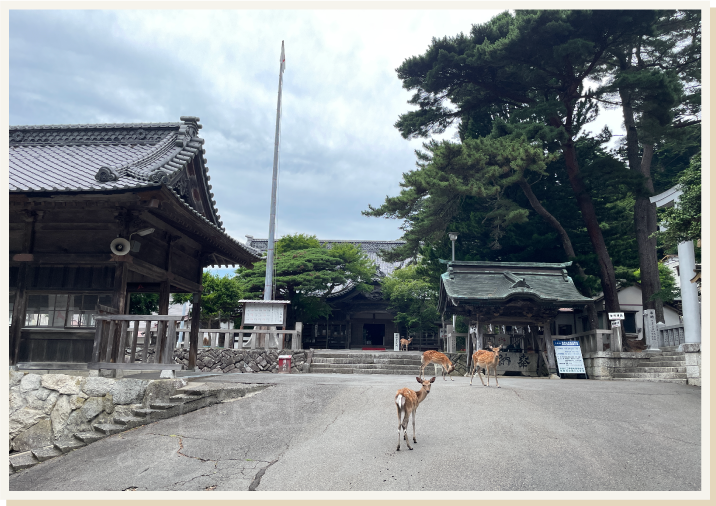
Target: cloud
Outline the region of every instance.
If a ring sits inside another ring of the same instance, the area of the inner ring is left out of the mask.
[[[403,89],[394,71],[407,57],[423,53],[433,38],[469,31],[473,22],[484,22],[499,11],[240,10],[234,11],[195,10],[187,11],[33,11],[10,12],[10,124],[106,123],[178,121],[181,115],[200,116],[212,187],[225,228],[238,241],[246,234],[267,237],[276,114],[280,46],[283,39],[286,45],[286,68],[283,85],[277,237],[298,231],[329,239],[397,239],[401,234],[398,221],[363,217],[359,212],[398,193],[403,172],[414,169],[414,151],[422,141],[404,141],[393,126],[399,115],[409,109],[410,93]]]

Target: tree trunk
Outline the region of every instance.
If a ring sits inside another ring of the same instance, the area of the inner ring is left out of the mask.
[[[626,131],[627,155],[630,170],[638,171],[645,178],[642,190],[637,192],[634,210],[635,227],[641,276],[642,305],[644,309],[655,309],[657,322],[664,322],[663,301],[651,299],[660,289],[660,282],[658,268],[658,262],[655,238],[650,237],[657,229],[656,205],[650,202],[649,197],[654,194],[654,187],[650,172],[654,148],[652,143],[644,143],[641,163],[638,158],[639,141],[631,101],[631,93],[627,90],[620,90],[620,95]]]
[[[557,219],[542,206],[540,201],[534,194],[529,183],[523,177],[518,183],[533,208],[550,226],[556,230],[561,240],[563,248],[568,259],[572,259],[576,257],[570,238]],[[584,270],[577,262],[576,264],[579,274],[582,278],[586,277]]]
[[[571,139],[562,144],[569,180],[576,198],[594,250],[597,256],[600,273],[601,284],[604,295],[605,305],[608,312],[620,312],[614,268],[608,253],[591,198],[579,173],[579,168],[574,143]]]

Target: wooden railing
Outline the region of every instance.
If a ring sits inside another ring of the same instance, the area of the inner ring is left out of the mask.
[[[253,329],[249,330],[245,329],[199,329],[199,348],[227,348],[256,349],[259,334],[266,334],[279,337],[278,349],[285,349],[286,343],[290,340],[292,350],[297,350],[302,348],[302,334],[301,325],[297,323],[297,330],[267,330]],[[191,328],[175,329],[178,336],[175,347],[182,348],[186,347],[187,339]],[[209,345],[203,345],[205,335],[209,337]],[[269,350],[269,339],[266,339],[264,348]]]
[[[92,356],[92,360],[88,365],[88,369],[128,369],[181,370],[183,365],[174,363],[173,354],[177,337],[177,323],[182,317],[163,315],[102,315],[94,317],[96,328]],[[153,363],[148,363],[148,354],[151,344],[152,322],[157,322],[156,340],[154,346]],[[138,336],[140,329],[140,322],[144,324],[144,340],[141,350],[141,362],[137,362]],[[129,322],[134,322],[131,332],[128,332]],[[127,357],[127,348],[129,348],[129,356]]]
[[[658,347],[678,346],[681,344],[685,343],[684,325],[682,324],[668,326],[660,324],[657,325],[659,335],[658,342]]]

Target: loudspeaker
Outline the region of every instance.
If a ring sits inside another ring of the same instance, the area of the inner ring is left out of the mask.
[[[116,238],[111,242],[110,247],[111,251],[115,254],[121,256],[128,254],[130,250],[130,242],[123,238]]]

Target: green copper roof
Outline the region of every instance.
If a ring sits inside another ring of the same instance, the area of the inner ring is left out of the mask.
[[[566,269],[571,263],[470,262],[466,261],[448,262],[448,271],[441,276],[440,308],[444,308],[448,298],[455,302],[465,302],[480,305],[490,305],[515,300],[532,300],[538,305],[558,306],[591,303],[592,299],[582,296],[576,288],[572,280],[567,274]]]

